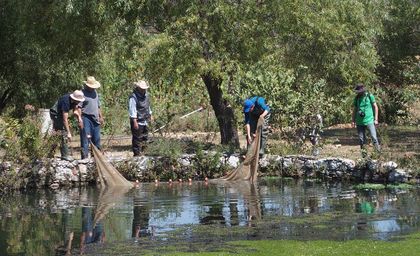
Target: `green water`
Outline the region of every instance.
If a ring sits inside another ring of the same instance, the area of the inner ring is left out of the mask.
[[[217,185],[200,182],[166,184],[143,184],[125,194],[110,194],[93,187],[52,191],[33,191],[6,196],[0,198],[0,255],[52,255],[77,254],[111,255],[120,254],[137,255],[147,251],[157,255],[173,250],[188,253],[198,252],[237,251],[236,245],[229,243],[240,240],[271,241],[275,240],[298,241],[314,241],[323,240],[338,243],[345,241],[391,241],[398,243],[402,236],[420,232],[420,188],[404,190],[399,189],[371,191],[354,191],[351,184],[273,179],[262,180],[256,185],[245,183],[233,185]]]

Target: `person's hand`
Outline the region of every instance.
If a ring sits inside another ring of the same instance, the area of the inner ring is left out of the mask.
[[[70,142],[72,137],[72,136],[71,132],[68,132],[67,134],[67,138]]]
[[[150,122],[154,122],[154,117],[152,116],[150,116]]]
[[[354,128],[356,126],[355,122],[352,122],[352,128]]]
[[[138,130],[139,128],[138,122],[135,120],[133,124],[135,130]]]
[[[376,127],[379,123],[378,120],[375,120],[374,123]]]
[[[100,125],[104,125],[104,119],[101,115],[99,118]]]

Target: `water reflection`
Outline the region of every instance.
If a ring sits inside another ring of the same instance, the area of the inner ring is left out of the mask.
[[[100,244],[105,242],[106,234],[104,226],[104,219],[112,208],[113,208],[117,205],[130,189],[126,187],[99,187],[99,195],[94,207],[87,205],[81,205],[81,231],[78,251],[80,254],[84,254],[86,246],[90,244],[98,243]],[[65,238],[65,255],[71,255],[74,244],[73,240],[76,232],[71,230]],[[68,211],[65,211],[64,218],[68,219]],[[67,229],[67,225],[63,228]]]
[[[220,227],[244,227],[244,234],[238,234],[237,239],[268,238],[273,239],[390,239],[394,236],[420,230],[420,189],[405,192],[396,190],[390,191],[356,192],[349,185],[338,183],[319,183],[311,181],[262,180],[257,184],[245,182],[218,184],[216,185],[197,182],[189,183],[181,182],[150,184],[141,184],[131,191],[115,190],[101,190],[94,188],[78,188],[54,192],[42,191],[0,198],[0,255],[15,254],[47,255],[56,254],[75,254],[95,252],[98,247],[116,242],[131,242],[151,240],[171,240],[168,232],[191,225],[201,225],[215,228]],[[194,239],[194,233],[183,234]],[[228,239],[234,239],[232,234]]]

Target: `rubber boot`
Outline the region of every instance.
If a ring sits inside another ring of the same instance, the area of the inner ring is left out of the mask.
[[[62,160],[73,161],[74,159],[70,156],[70,152],[68,143],[68,139],[67,137],[63,135],[60,149],[61,153],[61,158]]]

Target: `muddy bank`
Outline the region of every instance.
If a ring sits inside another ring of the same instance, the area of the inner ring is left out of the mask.
[[[419,176],[412,171],[400,169],[396,163],[391,161],[383,162],[375,160],[361,160],[357,161],[341,158],[317,158],[301,155],[292,155],[286,156],[268,155],[260,161],[260,176],[274,176],[300,178],[310,178],[338,180],[348,180],[359,182],[404,183],[408,182],[419,183]],[[206,155],[187,154],[175,159],[171,159],[163,157],[144,156],[132,158],[113,157],[108,159],[125,177],[132,181],[147,182],[158,180],[163,181],[173,180],[179,182],[179,179],[188,180],[202,180],[206,177],[213,178],[222,176],[230,169],[237,167],[240,163],[240,155],[217,154],[207,151]],[[93,159],[66,161],[55,158],[43,160],[22,168],[18,168],[9,162],[0,163],[0,175],[12,171],[18,174],[24,170],[30,174],[25,176],[35,187],[44,187],[57,188],[65,186],[76,186],[96,182],[96,166]]]

